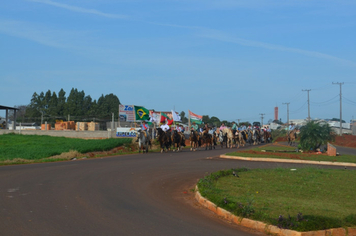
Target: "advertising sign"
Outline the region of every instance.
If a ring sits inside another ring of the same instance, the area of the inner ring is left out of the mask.
[[[117,131],[116,136],[119,137],[136,137],[137,135],[137,130],[141,129],[139,128],[117,128]]]
[[[132,105],[121,105],[120,103],[119,108],[119,113],[120,121],[134,122],[135,120],[135,115],[134,106]]]

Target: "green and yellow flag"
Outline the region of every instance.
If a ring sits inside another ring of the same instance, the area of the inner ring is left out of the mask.
[[[134,106],[135,110],[135,119],[138,120],[148,120],[150,119],[149,114],[149,110],[146,109],[146,108],[138,106]]]

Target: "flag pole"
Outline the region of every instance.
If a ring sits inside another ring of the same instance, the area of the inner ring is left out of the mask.
[[[188,124],[189,132],[191,130],[191,126],[190,115],[190,110],[188,110]]]

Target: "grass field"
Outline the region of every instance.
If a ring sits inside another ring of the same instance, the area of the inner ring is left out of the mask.
[[[16,160],[40,160],[72,151],[73,152],[83,153],[99,151],[106,151],[114,148],[120,146],[131,143],[132,139],[129,138],[117,139],[89,140],[71,138],[33,135],[5,134],[0,136],[0,162]]]
[[[356,187],[356,171],[352,170],[339,170],[308,168],[294,170],[288,169],[271,169],[263,170],[259,169],[253,170],[242,169],[235,171],[240,177],[235,177],[232,170],[216,172],[200,180],[198,184],[199,190],[202,195],[219,206],[237,215],[261,221],[281,227],[302,231],[320,230],[325,229],[350,226],[356,226],[356,203],[355,199]]]
[[[292,151],[297,149],[294,147],[282,146],[264,145],[266,146],[255,148],[250,150],[244,151],[238,151],[225,154],[231,156],[265,158],[291,159],[306,160],[318,161],[341,162],[356,163],[356,156],[352,155],[328,156],[325,154],[305,153],[295,152]],[[283,150],[288,152],[280,152]]]

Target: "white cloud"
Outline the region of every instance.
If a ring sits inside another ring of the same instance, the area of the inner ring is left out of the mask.
[[[198,35],[201,37],[208,38],[221,41],[226,42],[237,44],[244,46],[261,48],[278,51],[290,52],[304,55],[312,57],[318,58],[340,62],[346,65],[355,67],[356,63],[352,61],[347,60],[330,55],[323,53],[296,48],[287,47],[279,45],[266,43],[257,41],[242,39],[243,38],[233,37],[229,36],[219,31],[213,30],[206,30]]]
[[[91,14],[92,14],[108,18],[112,18],[123,19],[128,17],[126,15],[112,14],[106,13],[93,9],[88,9],[74,6],[60,3],[48,0],[28,0],[28,1],[40,3],[50,5],[61,8],[76,12]]]
[[[38,43],[42,45],[58,48],[67,49],[86,50],[88,49],[91,38],[89,37],[92,32],[90,31],[79,31],[69,30],[53,29],[41,24],[33,24],[21,21],[8,20],[4,20],[0,19],[0,34],[2,34],[25,39]]]

